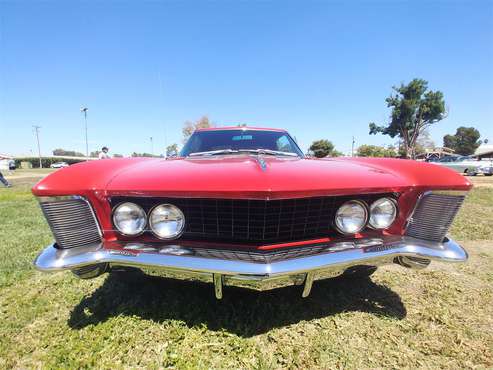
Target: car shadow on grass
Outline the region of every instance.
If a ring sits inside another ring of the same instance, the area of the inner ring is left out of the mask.
[[[329,316],[343,312],[366,312],[399,320],[406,316],[406,310],[399,296],[389,288],[374,282],[369,278],[355,279],[332,279],[315,282],[309,298],[301,298],[302,287],[296,286],[261,292],[231,287],[224,287],[224,298],[216,301],[212,284],[165,279],[149,276],[138,272],[110,273],[102,285],[90,295],[84,298],[72,311],[68,323],[71,328],[78,329],[104,322],[109,318],[123,315],[134,316],[160,323],[172,320],[183,321],[189,328],[206,326],[209,330],[224,330],[242,337],[249,337],[267,332],[274,328],[282,327],[296,323]]]
[[[406,310],[398,294],[386,287],[375,283],[370,278],[354,279],[334,279],[315,282],[309,298],[301,298],[302,287],[296,286],[261,292],[238,288],[225,287],[223,300],[216,300],[212,284],[165,279],[149,276],[136,272],[109,274],[102,285],[78,304],[71,313],[68,323],[73,329],[79,329],[106,321],[110,318],[123,315],[136,316],[156,322],[165,322],[171,320],[183,321],[188,327],[201,327],[205,325],[209,330],[224,330],[242,337],[248,337],[267,332],[272,329],[300,322],[329,316],[343,312],[366,312],[376,315],[399,319],[406,317]]]

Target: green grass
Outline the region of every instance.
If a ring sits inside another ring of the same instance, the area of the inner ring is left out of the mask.
[[[128,275],[112,274],[87,281],[79,280],[69,273],[43,274],[32,270],[31,262],[39,250],[52,239],[30,190],[33,179],[18,179],[11,190],[0,188],[0,252],[0,368],[127,368],[132,367],[171,368],[418,368],[491,368],[493,363],[493,225],[491,218],[493,203],[493,188],[473,189],[452,229],[452,236],[463,241],[471,256],[468,264],[454,265],[433,263],[429,269],[417,272],[394,266],[382,268],[370,279],[351,282],[341,280],[316,282],[309,298],[301,299],[299,286],[261,293],[226,287],[223,301],[215,301],[212,286],[147,277],[137,273]]]

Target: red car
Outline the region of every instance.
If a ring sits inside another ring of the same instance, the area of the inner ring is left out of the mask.
[[[373,273],[379,265],[396,263],[404,267],[421,269],[427,267],[431,260],[446,262],[464,262],[467,258],[466,250],[445,236],[471,185],[466,178],[446,168],[430,164],[398,159],[354,158],[306,158],[290,135],[284,130],[247,127],[200,129],[191,136],[178,157],[172,159],[148,158],[115,159],[77,164],[52,173],[33,188],[56,241],[40,253],[34,263],[40,271],[69,270],[81,278],[93,278],[103,273],[130,267],[168,277],[201,279],[213,283],[216,297],[221,299],[224,285],[234,285],[262,290],[294,284],[302,285],[302,297],[308,296],[315,280],[338,276],[365,277]]]

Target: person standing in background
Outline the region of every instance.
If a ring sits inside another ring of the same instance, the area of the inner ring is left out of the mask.
[[[106,147],[102,147],[102,151],[100,152],[98,156],[99,156],[99,159],[109,159],[111,158],[109,154],[108,153],[109,149]]]
[[[11,185],[5,178],[1,172],[0,170],[0,182],[8,188],[12,186]]]

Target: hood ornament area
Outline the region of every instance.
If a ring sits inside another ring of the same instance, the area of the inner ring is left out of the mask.
[[[264,159],[260,156],[258,155],[254,155],[256,156],[252,156],[255,160],[263,172],[265,172],[267,169],[267,165]]]

